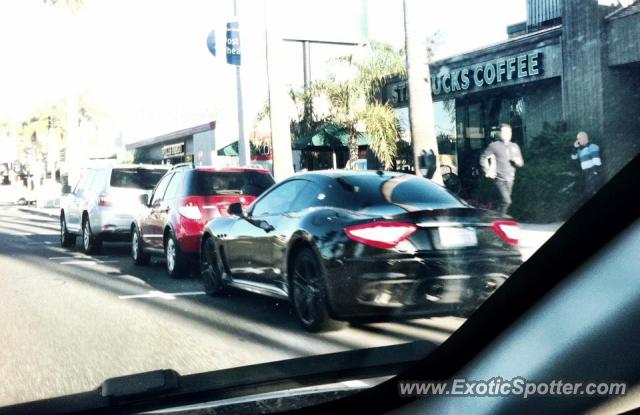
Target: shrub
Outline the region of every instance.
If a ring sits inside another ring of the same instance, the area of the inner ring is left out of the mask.
[[[580,205],[582,192],[579,165],[569,157],[573,150],[573,144],[575,137],[566,133],[562,123],[558,123],[553,126],[546,123],[540,134],[532,138],[524,150],[525,166],[517,172],[512,198],[513,202],[509,213],[518,220],[525,222],[548,223],[567,220]]]

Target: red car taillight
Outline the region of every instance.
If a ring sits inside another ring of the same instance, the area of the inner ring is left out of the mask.
[[[106,207],[111,206],[112,206],[112,200],[108,194],[104,193],[98,196],[98,206]]]
[[[184,217],[188,219],[195,220],[200,220],[202,217],[201,207],[203,203],[203,198],[195,196],[197,197],[188,197],[183,201],[178,209],[179,214]]]
[[[352,226],[345,228],[345,232],[348,237],[353,240],[369,246],[385,249],[390,249],[394,248],[401,242],[409,238],[417,229],[415,225],[410,223],[394,222],[376,222]]]
[[[517,222],[513,221],[497,221],[492,223],[492,228],[500,238],[508,244],[513,245],[518,245],[519,241],[519,226]]]

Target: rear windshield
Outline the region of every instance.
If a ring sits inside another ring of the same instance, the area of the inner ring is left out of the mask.
[[[386,176],[368,175],[361,176],[349,176],[336,179],[338,183],[347,196],[344,200],[343,206],[350,209],[363,209],[371,207],[377,207],[391,204],[406,208],[425,209],[433,209],[459,207],[465,206],[445,189],[423,178],[412,175]]]
[[[112,169],[110,187],[139,189],[146,190],[152,190],[159,181],[165,174],[167,170],[159,169],[127,168]]]
[[[274,184],[274,180],[269,174],[254,172],[213,172],[197,171],[195,179],[195,188],[192,193],[196,195],[206,196],[223,195],[245,195],[258,196]]]

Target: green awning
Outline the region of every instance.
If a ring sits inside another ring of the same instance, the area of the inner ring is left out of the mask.
[[[302,150],[311,147],[327,147],[331,148],[344,147],[348,146],[349,135],[346,127],[333,124],[323,127],[314,134],[306,137],[292,138],[292,150]],[[235,157],[239,156],[239,151],[238,140],[217,151],[218,156],[230,156]],[[363,133],[359,133],[358,142],[360,146],[367,146],[370,142],[369,137]],[[252,144],[252,154],[259,154]]]
[[[239,146],[238,141],[236,141],[224,147],[217,152],[218,156],[226,156],[235,157],[239,156]]]
[[[329,125],[321,129],[313,135],[305,137],[301,137],[293,140],[292,147],[295,150],[301,150],[310,147],[329,147],[333,148],[338,147],[348,147],[349,136],[347,128],[339,125]],[[362,133],[359,133],[358,142],[360,146],[368,146],[370,141],[368,136]]]
[[[239,157],[239,145],[238,141],[234,141],[234,142],[222,148],[217,151],[218,156],[222,156]],[[264,149],[256,148],[251,142],[251,156],[267,154]]]

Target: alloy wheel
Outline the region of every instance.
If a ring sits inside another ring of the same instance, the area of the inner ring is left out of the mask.
[[[303,259],[297,262],[294,272],[294,299],[295,305],[300,317],[304,324],[311,325],[315,323],[318,317],[321,298],[321,292],[318,283],[318,277],[314,265],[308,257],[303,257]]]
[[[86,220],[84,225],[83,240],[83,245],[86,252],[90,249],[91,239],[91,233],[90,224],[88,220]]]
[[[132,233],[132,239],[131,248],[132,258],[137,261],[139,255],[138,248],[138,238],[137,231],[134,230]]]
[[[175,265],[176,250],[174,242],[172,238],[169,238],[167,242],[166,250],[166,254],[167,268],[169,272],[173,272]]]
[[[66,221],[63,215],[60,220],[60,235],[61,245],[64,245],[65,241],[66,225]]]

